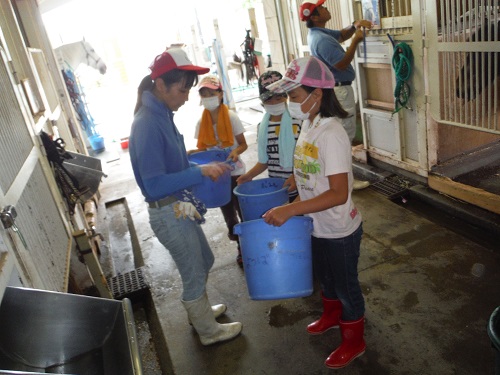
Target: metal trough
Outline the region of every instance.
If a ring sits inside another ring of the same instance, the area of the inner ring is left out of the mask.
[[[0,374],[29,374],[46,373],[91,375],[142,375],[142,367],[131,303],[127,298],[122,301],[24,288],[7,287],[0,306]]]

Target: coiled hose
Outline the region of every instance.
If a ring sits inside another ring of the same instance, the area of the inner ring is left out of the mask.
[[[395,73],[396,81],[396,86],[394,91],[395,103],[395,107],[393,114],[398,112],[403,108],[409,109],[407,106],[411,92],[409,84],[407,82],[411,75],[413,62],[413,55],[410,46],[404,42],[400,42],[395,46],[392,61],[392,65]]]

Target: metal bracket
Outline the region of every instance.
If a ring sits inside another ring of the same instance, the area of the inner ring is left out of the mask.
[[[72,235],[76,242],[77,248],[85,263],[97,289],[101,297],[113,299],[113,296],[110,290],[94,249],[91,242],[92,235],[87,230],[84,229],[73,232]]]
[[[14,221],[17,216],[17,212],[14,206],[10,205],[4,207],[0,213],[0,219],[5,229],[11,228],[15,225]]]

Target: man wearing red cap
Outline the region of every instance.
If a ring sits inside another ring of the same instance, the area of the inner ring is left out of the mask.
[[[373,25],[370,21],[364,20],[355,21],[349,26],[341,30],[332,30],[325,27],[326,23],[331,19],[331,15],[327,8],[323,5],[326,0],[304,0],[299,9],[300,20],[305,21],[309,30],[307,39],[310,51],[312,55],[318,58],[328,66],[334,75],[336,83],[335,93],[342,106],[351,115],[347,118],[343,119],[342,124],[352,142],[356,133],[356,106],[353,89],[351,85],[355,77],[355,71],[351,63],[354,58],[357,46],[364,38],[362,28],[371,29]],[[354,180],[354,191],[368,187],[369,183],[365,181]],[[341,44],[352,37],[351,45],[346,51]]]

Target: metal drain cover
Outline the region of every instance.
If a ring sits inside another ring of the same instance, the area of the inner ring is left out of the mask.
[[[148,290],[149,288],[145,281],[142,268],[138,268],[134,270],[126,273],[111,277],[107,279],[108,285],[115,299],[119,299],[128,298],[133,299],[139,294]]]
[[[403,195],[413,184],[410,182],[398,176],[394,175],[376,183],[369,185],[372,189],[381,194],[392,200],[397,198]]]

